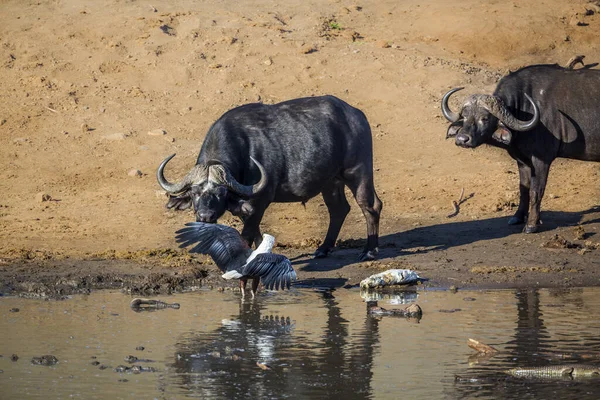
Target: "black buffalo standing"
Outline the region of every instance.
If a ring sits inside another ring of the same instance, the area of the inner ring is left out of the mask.
[[[448,105],[448,98],[461,88],[451,90],[442,98],[442,110],[445,117],[452,123],[448,129],[447,137],[455,137],[456,144],[463,147],[473,148],[485,143],[506,149],[511,157],[517,161],[520,179],[520,201],[517,211],[509,221],[511,225],[525,223],[524,233],[537,232],[540,221],[540,207],[551,164],[556,157],[590,161],[600,161],[600,71],[586,68],[575,70],[554,65],[535,65],[523,68],[501,79],[492,95],[475,94],[467,98],[459,113],[452,112]]]
[[[209,129],[195,165],[179,183],[170,183],[164,178],[163,170],[173,155],[164,160],[158,168],[157,177],[161,187],[171,195],[167,208],[186,209],[193,205],[197,221],[213,223],[228,210],[243,220],[242,237],[250,244],[258,244],[262,241],[259,225],[266,209],[273,202],[305,202],[321,192],[330,215],[329,227],[324,241],[315,253],[315,257],[325,257],[334,246],[342,225],[350,209],[344,190],[345,185],[350,188],[367,221],[367,244],[361,256],[362,260],[373,259],[377,253],[379,222],[382,204],[374,190],[372,140],[370,126],[363,112],[332,96],[296,99],[271,105],[257,103],[240,106],[225,113]]]

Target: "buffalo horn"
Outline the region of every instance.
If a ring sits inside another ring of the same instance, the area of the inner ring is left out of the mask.
[[[450,122],[452,123],[457,122],[460,118],[460,114],[455,113],[451,111],[448,104],[448,100],[452,94],[463,89],[464,89],[464,87],[460,87],[458,88],[454,88],[449,91],[443,96],[441,104],[444,117]]]
[[[485,108],[493,115],[501,121],[507,128],[517,131],[526,131],[532,129],[539,121],[540,114],[538,107],[530,96],[525,93],[524,95],[531,104],[533,108],[533,117],[528,121],[523,121],[516,118],[508,109],[500,98],[496,96],[482,95],[479,100],[483,103]]]
[[[159,166],[157,173],[157,179],[161,187],[167,192],[172,195],[179,194],[186,190],[191,185],[200,183],[208,179],[208,168],[204,165],[195,165],[185,176],[180,182],[174,183],[168,182],[164,176],[164,169],[166,165],[175,155],[175,153],[165,159]]]
[[[209,179],[219,184],[222,184],[228,187],[231,191],[240,195],[241,196],[248,198],[252,197],[257,194],[265,188],[267,183],[267,175],[263,166],[256,160],[252,157],[249,157],[257,166],[261,174],[260,181],[253,185],[244,185],[238,182],[224,165],[211,165],[209,169]]]

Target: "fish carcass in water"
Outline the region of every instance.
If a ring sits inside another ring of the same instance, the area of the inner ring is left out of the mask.
[[[510,369],[505,372],[510,375],[521,378],[540,379],[575,378],[600,378],[600,366],[582,365],[572,364],[574,365],[556,365],[537,367],[527,367]]]
[[[418,274],[414,271],[406,269],[391,269],[384,272],[373,275],[365,279],[360,282],[360,287],[364,289],[369,288],[373,288],[394,285],[408,284],[417,282],[420,278]]]

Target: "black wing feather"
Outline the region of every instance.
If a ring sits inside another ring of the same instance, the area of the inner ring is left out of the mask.
[[[293,268],[290,261],[283,255],[268,253],[263,253],[258,255],[246,265],[241,273],[246,276],[253,277],[260,277],[263,284],[267,289],[271,290],[274,288],[277,290],[290,287],[291,280],[296,279],[296,273]]]
[[[200,222],[186,223],[186,227],[181,229],[176,232],[176,240],[181,248],[193,245],[189,250],[190,252],[210,255],[219,268],[225,272],[242,266],[246,259],[250,248],[236,229],[228,226],[217,224],[211,224]]]

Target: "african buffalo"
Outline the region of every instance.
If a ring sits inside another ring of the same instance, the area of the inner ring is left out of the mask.
[[[363,112],[332,96],[295,99],[272,105],[257,103],[240,106],[225,113],[209,129],[195,165],[180,182],[170,183],[164,177],[163,170],[174,154],[163,161],[157,171],[158,182],[170,196],[167,208],[185,209],[193,205],[197,221],[214,223],[228,210],[243,220],[242,236],[251,246],[253,242],[258,246],[262,240],[259,225],[266,209],[273,202],[305,202],[321,192],[330,215],[329,227],[324,242],[314,253],[315,257],[325,257],[334,246],[342,225],[350,209],[344,191],[345,185],[350,188],[367,221],[367,243],[360,260],[373,259],[377,253],[379,221],[382,204],[375,191],[373,180],[372,136],[369,124]]]
[[[520,198],[518,210],[509,221],[510,226],[526,222],[524,233],[537,232],[540,221],[540,207],[551,163],[558,157],[589,161],[600,161],[600,71],[586,68],[575,70],[554,65],[530,65],[501,78],[493,95],[477,94],[468,96],[459,113],[452,112],[447,103],[451,95],[462,88],[452,89],[442,97],[442,111],[446,119],[451,122],[446,137],[455,137],[456,145],[469,148],[473,148],[485,143],[506,149],[511,157],[517,161],[520,179]]]

